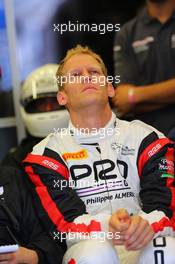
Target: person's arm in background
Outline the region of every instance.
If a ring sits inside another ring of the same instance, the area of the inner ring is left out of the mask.
[[[2,254],[0,254],[0,263],[13,264],[38,264],[38,258],[37,253],[33,250],[28,249],[24,247],[19,247],[19,250],[18,248],[17,252]]]
[[[117,109],[120,113],[125,114],[133,112],[147,112],[161,108],[168,104],[175,102],[175,79],[164,81],[160,83],[142,86],[137,86],[139,76],[137,75],[139,74],[136,67],[135,58],[133,53],[131,44],[130,39],[130,33],[128,27],[124,26],[121,31],[117,33],[114,47],[114,52],[115,74],[120,75],[120,79],[121,83],[116,88],[116,92],[115,96],[112,101],[113,105],[118,108]]]
[[[175,101],[175,78],[172,79],[158,83],[145,86],[137,87],[134,90],[137,104],[144,103],[148,103],[165,104],[163,105],[174,103]]]
[[[132,111],[137,113],[141,113],[148,112],[158,109],[159,109],[169,104],[171,104],[175,102],[175,79],[170,80],[159,83],[145,86],[133,86],[129,84],[127,84],[119,85],[116,89],[115,96],[112,101],[115,106],[117,107],[118,111],[124,114],[130,113]]]
[[[20,199],[23,197],[22,193],[24,193],[24,185],[21,185],[20,174],[21,172],[12,167],[0,167],[0,184],[3,192],[1,192],[0,209],[0,225],[1,229],[0,238],[2,245],[4,244],[9,245],[14,244],[18,244],[19,247],[17,251],[13,252],[5,253],[0,253],[0,263],[17,264],[23,263],[30,264],[35,264],[39,263],[39,258],[37,253],[34,249],[26,248],[27,242],[25,244],[25,239],[27,240],[27,237],[24,237],[24,234],[22,230],[22,219],[25,218],[25,215],[21,215],[22,209],[22,204],[27,205],[25,201],[29,199]],[[28,218],[25,227],[26,233],[31,231],[26,231],[30,228],[30,222]],[[27,206],[25,210],[28,210]],[[31,204],[28,205],[31,206]],[[30,234],[27,235],[30,236]]]

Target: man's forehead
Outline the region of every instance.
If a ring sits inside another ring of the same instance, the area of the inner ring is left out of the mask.
[[[63,68],[63,71],[66,72],[70,71],[74,69],[86,66],[87,67],[96,67],[100,69],[101,69],[101,65],[100,64],[92,55],[88,54],[80,53],[82,54],[76,54],[71,56],[65,64]]]

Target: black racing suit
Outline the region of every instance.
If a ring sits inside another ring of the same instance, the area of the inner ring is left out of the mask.
[[[39,263],[44,264],[61,264],[64,252],[60,246],[48,236],[39,222],[33,207],[32,201],[30,195],[28,188],[27,178],[23,175],[21,171],[11,167],[1,167],[0,170],[0,227],[4,226],[8,226],[12,233],[16,239],[19,245],[33,250],[37,252],[39,259]],[[6,240],[6,237],[3,237],[4,234],[0,233],[0,241]]]
[[[42,138],[34,137],[28,134],[27,137],[22,140],[20,144],[16,148],[10,149],[10,150],[3,159],[0,165],[5,166],[10,166],[18,168],[21,168],[21,164],[22,160],[26,157],[27,154],[31,152],[34,146],[42,140]]]

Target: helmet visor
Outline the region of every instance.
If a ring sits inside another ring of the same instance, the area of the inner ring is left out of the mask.
[[[27,113],[39,113],[48,112],[52,111],[65,110],[65,108],[64,106],[60,106],[58,103],[56,96],[54,95],[55,96],[40,97],[34,100],[23,102],[23,104],[24,108]],[[43,95],[46,96],[46,95],[47,94]]]

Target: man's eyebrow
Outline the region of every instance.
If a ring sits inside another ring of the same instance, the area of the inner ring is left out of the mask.
[[[66,72],[64,73],[67,74],[75,72],[80,71],[81,71],[82,68],[80,67],[78,68],[73,68],[69,70]]]
[[[80,71],[83,69],[81,68],[87,67],[87,69],[96,69],[102,72],[103,72],[103,71],[99,65],[94,65],[88,64],[90,65],[86,65],[78,67],[73,68],[65,72],[64,73],[64,74],[68,74],[73,72]]]
[[[76,67],[78,68],[73,68],[69,70],[69,72],[78,71],[79,71],[83,68],[81,67]]]
[[[90,70],[95,70],[99,72],[97,73],[103,73],[103,71],[101,67],[98,67],[94,66],[96,67],[91,66],[87,69]]]

